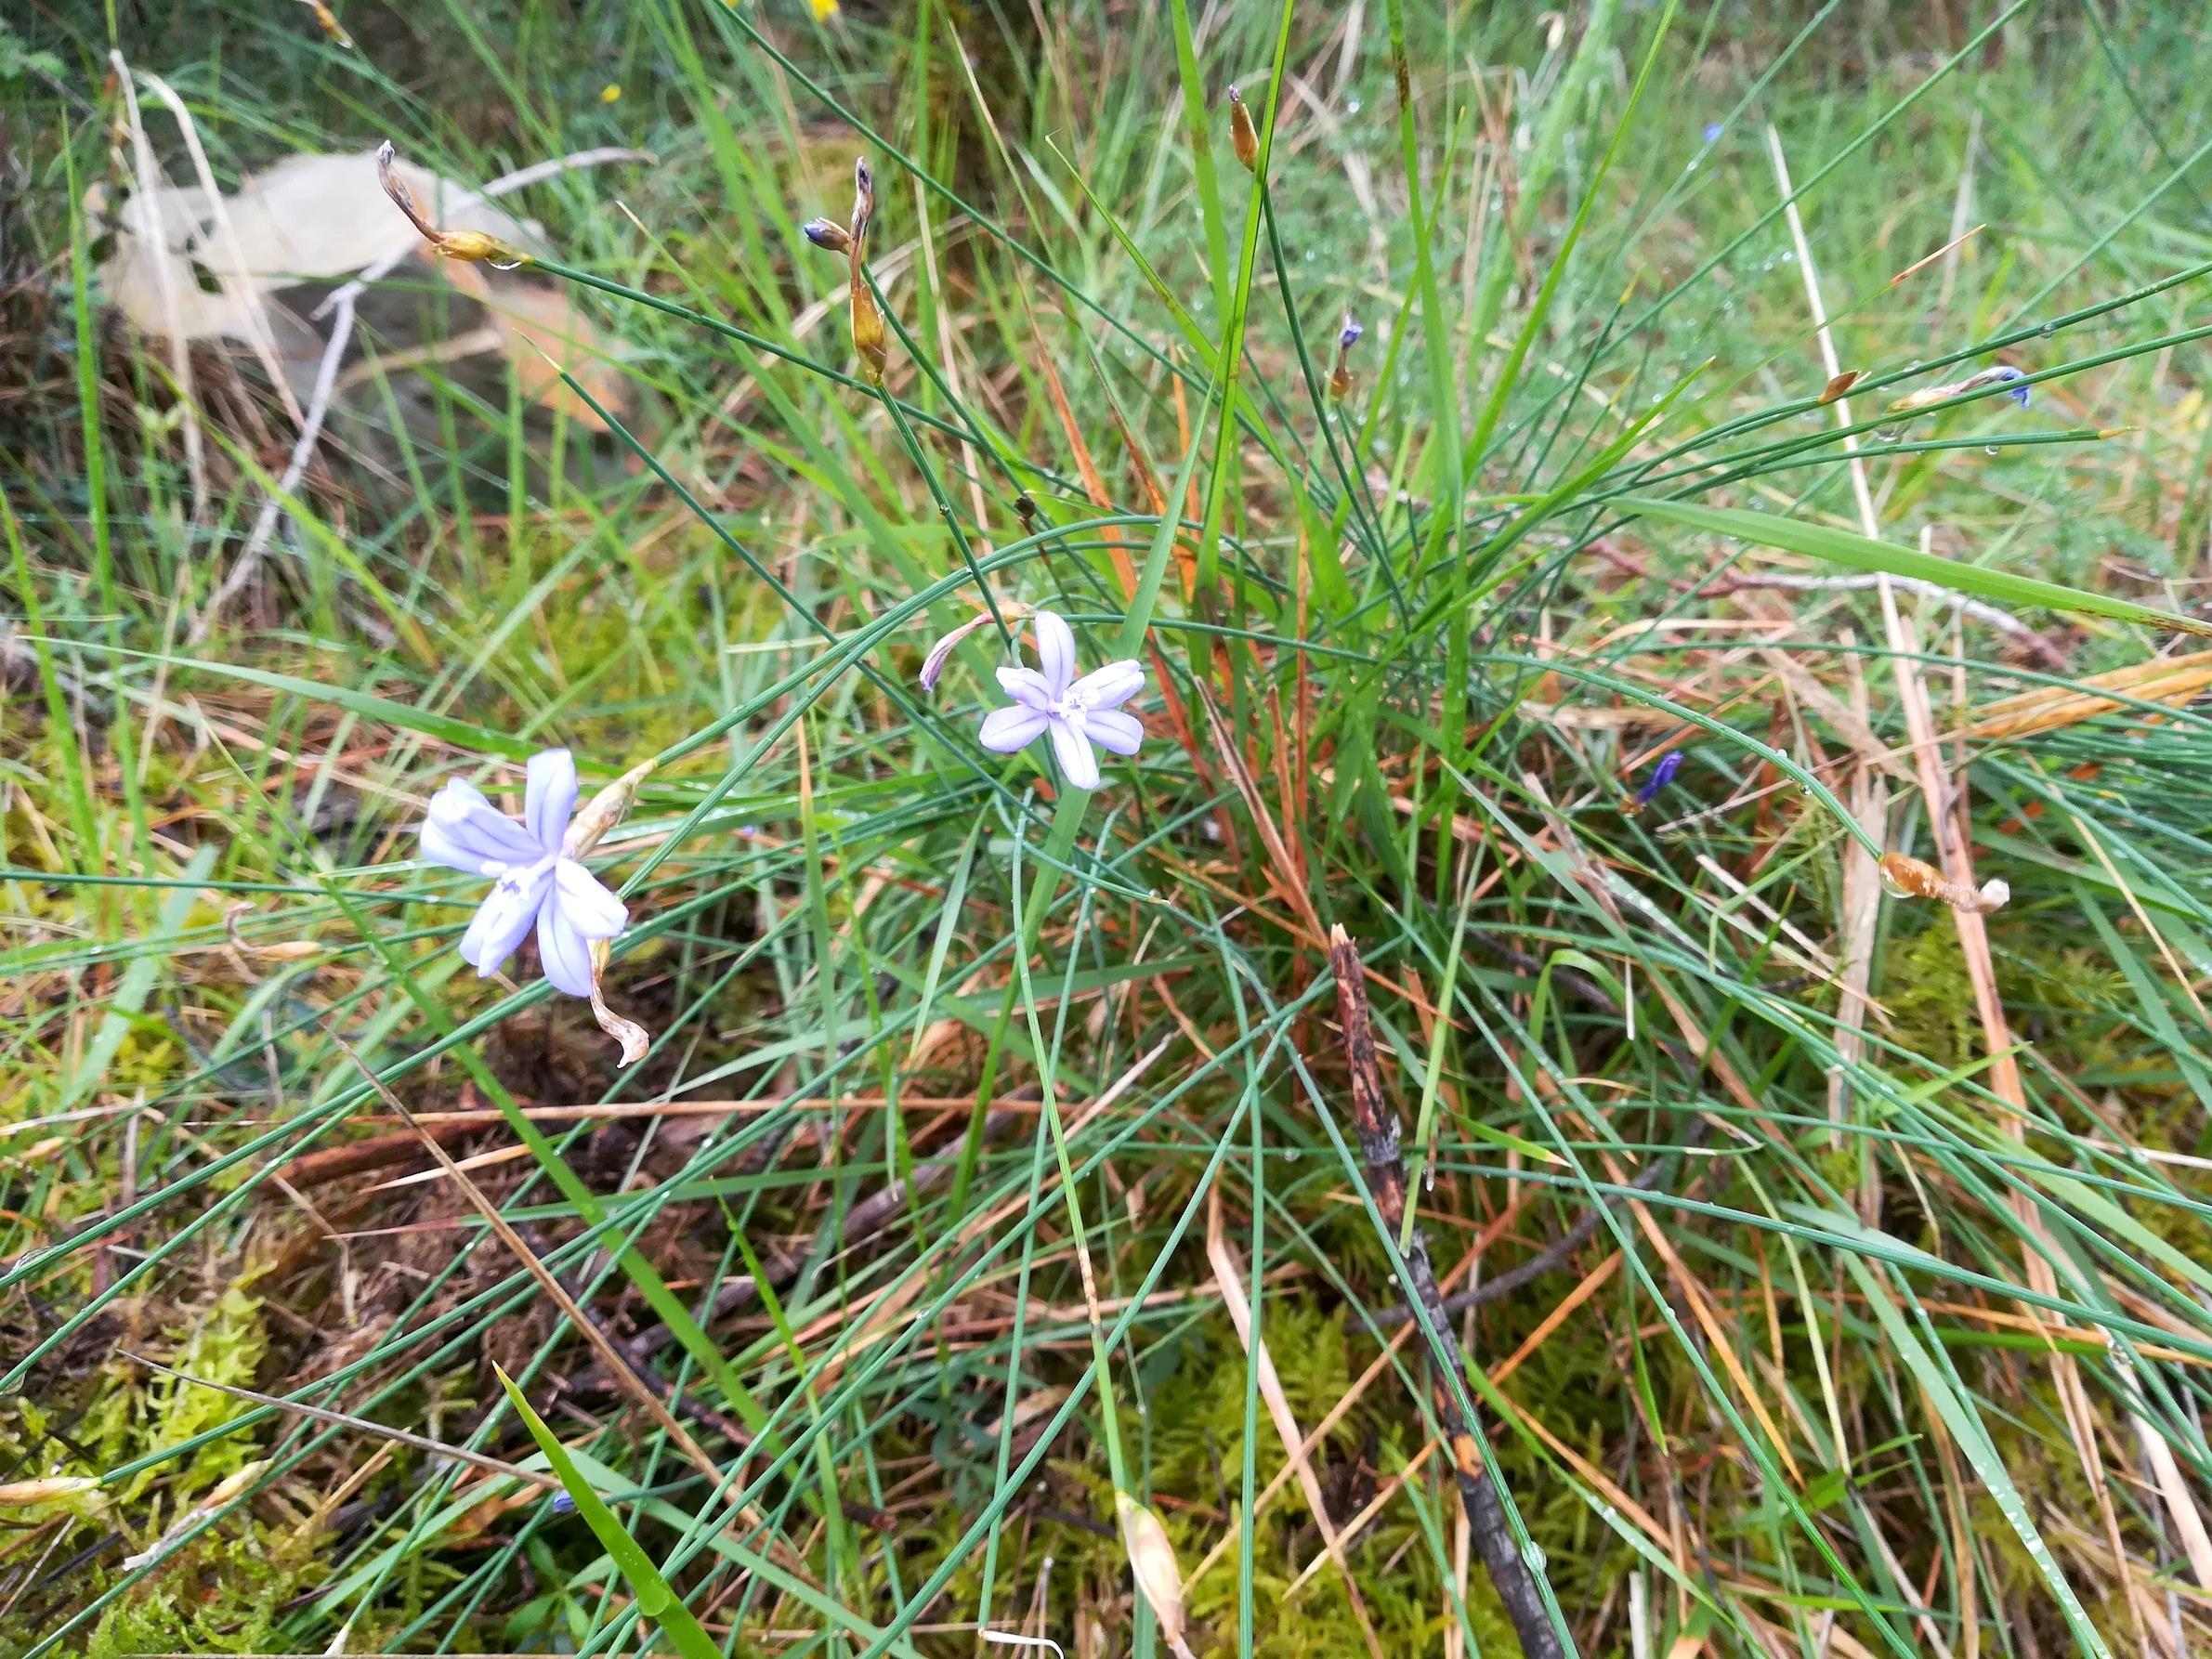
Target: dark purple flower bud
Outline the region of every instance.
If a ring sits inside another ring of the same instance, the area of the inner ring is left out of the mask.
[[[846,253],[850,246],[850,238],[844,228],[824,217],[818,217],[805,223],[801,230],[814,245],[834,253]]]
[[[1670,751],[1659,760],[1634,798],[1634,804],[1640,808],[1647,804],[1673,779],[1683,761],[1683,751]]]
[[[1340,350],[1348,350],[1357,343],[1364,333],[1364,326],[1356,320],[1347,317],[1339,336]]]

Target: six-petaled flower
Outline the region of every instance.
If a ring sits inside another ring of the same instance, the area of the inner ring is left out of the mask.
[[[1014,753],[1049,732],[1063,774],[1069,787],[1091,791],[1100,785],[1100,773],[1093,744],[1121,756],[1135,754],[1144,735],[1140,722],[1120,707],[1143,689],[1145,675],[1137,661],[1127,660],[1108,663],[1089,674],[1077,677],[1075,642],[1068,624],[1054,612],[1040,610],[1033,614],[1040,668],[1001,667],[997,675],[1014,705],[994,711],[984,719],[979,736],[985,747],[1001,753]]]
[[[479,790],[465,780],[454,778],[434,798],[419,833],[422,856],[450,869],[495,881],[460,942],[461,955],[482,974],[491,974],[512,955],[534,926],[545,976],[558,990],[588,998],[593,988],[592,942],[618,936],[629,921],[626,908],[574,856],[566,840],[578,792],[577,772],[568,750],[543,751],[528,762],[524,820],[520,824],[498,812]]]

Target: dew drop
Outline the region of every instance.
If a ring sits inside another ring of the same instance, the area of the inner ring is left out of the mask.
[[[1995,445],[1984,446],[1984,453],[1995,457],[2000,453],[1999,447]]]
[[[2046,321],[2041,327],[2038,333],[2044,338],[2050,338],[2055,334],[2056,331],[2055,323]]]

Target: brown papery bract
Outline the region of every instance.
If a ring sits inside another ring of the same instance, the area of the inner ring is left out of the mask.
[[[1962,911],[1987,913],[2001,908],[2009,898],[2009,884],[2000,880],[1990,880],[1978,891],[1966,883],[1955,881],[1923,861],[1892,851],[1882,856],[1878,868],[1883,884],[1894,896],[1936,899]]]
[[[1248,107],[1241,98],[1237,88],[1232,86],[1227,93],[1231,108],[1231,128],[1233,147],[1237,159],[1250,171],[1256,171],[1259,158],[1259,143],[1257,134]]]

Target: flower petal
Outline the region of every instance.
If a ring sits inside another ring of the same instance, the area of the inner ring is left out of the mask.
[[[544,977],[565,994],[588,998],[592,991],[593,980],[590,942],[567,912],[556,891],[548,893],[537,918],[537,940]]]
[[[1054,701],[1057,694],[1044,677],[1037,672],[1022,666],[1008,667],[1002,666],[995,670],[1001,687],[1018,704],[1041,712]]]
[[[1068,787],[1085,790],[1096,790],[1101,780],[1095,755],[1082,724],[1076,720],[1054,717],[1048,721],[1054,751]]]
[[[1032,618],[1037,641],[1040,668],[1054,700],[1064,696],[1075,677],[1076,659],[1075,642],[1069,625],[1055,613],[1039,609]]]
[[[984,747],[999,753],[1012,753],[1026,748],[1045,730],[1048,716],[1033,709],[1017,705],[992,711],[984,718],[978,736]]]
[[[575,859],[563,858],[555,865],[553,901],[586,939],[613,938],[628,924],[627,907],[583,865]]]
[[[1119,710],[1099,709],[1087,712],[1084,724],[1090,739],[1098,746],[1117,755],[1132,755],[1137,752],[1144,737],[1143,726],[1136,717]]]
[[[1069,700],[1089,709],[1116,709],[1143,690],[1145,676],[1143,668],[1132,659],[1108,663],[1074,683],[1067,694]]]
[[[530,833],[544,853],[557,855],[578,796],[577,772],[569,751],[559,749],[539,752],[528,762],[525,804],[525,817]]]
[[[509,870],[500,877],[461,940],[460,954],[481,974],[490,975],[510,957],[529,933],[552,886],[554,861],[548,858]]]
[[[496,874],[496,867],[534,863],[543,854],[522,827],[497,811],[480,791],[465,780],[454,777],[432,798],[427,816],[419,829],[422,856],[443,866],[473,875]]]

